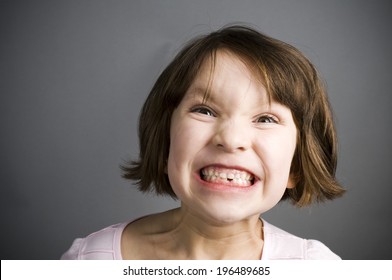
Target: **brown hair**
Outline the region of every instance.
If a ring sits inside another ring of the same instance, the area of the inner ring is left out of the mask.
[[[173,112],[179,104],[193,81],[206,58],[215,56],[216,50],[225,49],[245,60],[251,68],[261,75],[260,80],[264,82],[269,98],[290,108],[298,131],[297,145],[291,166],[291,173],[295,180],[295,188],[286,189],[282,199],[291,199],[294,204],[301,206],[309,205],[314,201],[321,201],[341,196],[345,192],[335,179],[335,173],[337,161],[337,141],[331,111],[323,85],[316,70],[310,61],[299,51],[290,45],[260,33],[252,28],[241,26],[230,26],[204,36],[198,37],[187,44],[161,74],[152,89],[141,111],[139,122],[139,129],[140,153],[138,161],[131,161],[125,166],[121,166],[124,172],[123,177],[127,179],[136,180],[140,190],[144,192],[154,190],[159,194],[168,194],[175,197],[165,170],[169,152],[171,116]]]

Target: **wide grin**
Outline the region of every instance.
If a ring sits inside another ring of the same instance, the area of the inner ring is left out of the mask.
[[[254,184],[254,176],[246,171],[235,169],[231,169],[211,166],[201,169],[200,176],[204,181],[212,183],[217,183],[235,187],[248,187]]]

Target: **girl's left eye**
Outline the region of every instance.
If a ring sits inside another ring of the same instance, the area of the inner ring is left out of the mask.
[[[265,115],[258,117],[255,122],[260,123],[277,123],[278,121],[275,117],[268,115]]]

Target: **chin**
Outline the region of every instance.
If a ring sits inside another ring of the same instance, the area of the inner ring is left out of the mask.
[[[205,219],[209,220],[217,224],[232,224],[238,222],[243,221],[255,216],[259,216],[260,212],[258,210],[244,209],[244,207],[240,205],[236,206],[232,205],[228,206],[220,207],[216,204],[215,207],[208,207],[208,209],[204,209],[198,213],[205,216]]]

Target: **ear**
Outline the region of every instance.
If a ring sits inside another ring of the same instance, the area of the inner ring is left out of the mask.
[[[292,173],[290,173],[287,184],[287,189],[290,189],[295,188],[296,184],[297,184],[297,180],[295,175]]]

